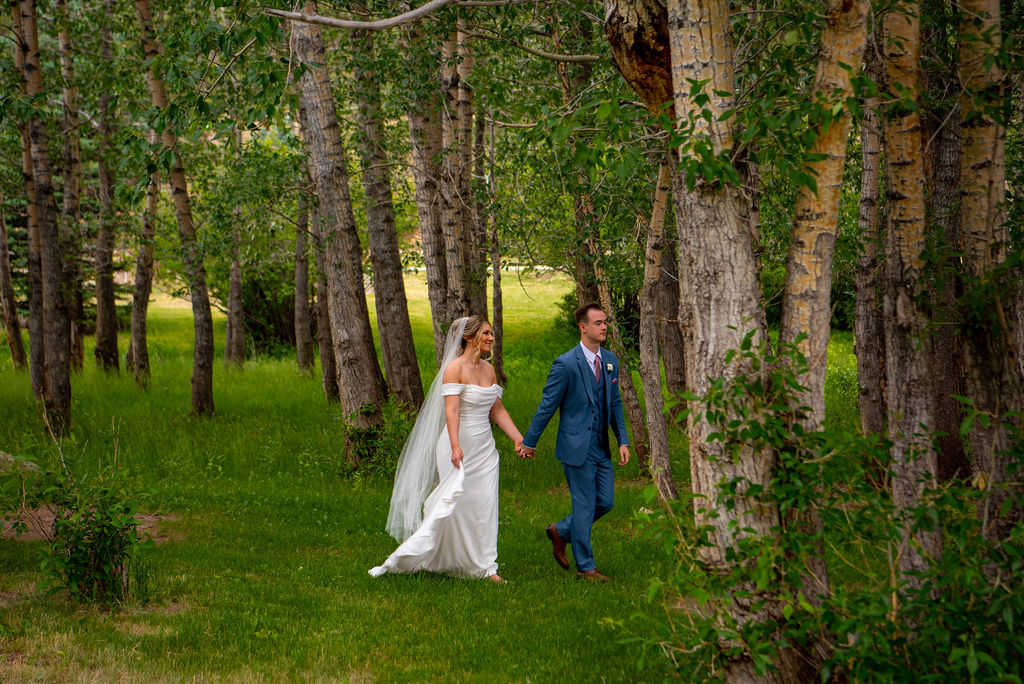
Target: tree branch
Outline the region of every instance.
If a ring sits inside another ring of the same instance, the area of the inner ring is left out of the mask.
[[[477,33],[467,34],[473,37],[481,38],[487,40],[499,40],[508,44],[529,54],[546,59],[558,62],[579,63],[588,63],[597,62],[602,59],[600,56],[587,54],[579,55],[564,55],[552,53],[532,48],[512,40],[500,33],[486,27],[477,26],[476,28],[484,30],[489,32],[494,35],[489,35]]]
[[[346,20],[264,7],[263,12],[269,15],[290,20],[339,28],[357,30],[384,30],[398,26],[428,14],[453,2],[455,0],[431,0],[425,4],[417,8],[396,16],[374,21],[362,21]]]

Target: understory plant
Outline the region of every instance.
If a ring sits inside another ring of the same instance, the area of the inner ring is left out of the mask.
[[[381,409],[382,419],[379,423],[364,428],[357,426],[355,421],[345,421],[344,430],[348,457],[342,467],[342,476],[346,478],[359,477],[380,477],[386,479],[393,478],[402,447],[413,425],[413,419],[401,404],[392,396]],[[376,407],[370,407],[371,411],[376,411]]]
[[[642,516],[642,529],[675,561],[671,572],[651,584],[648,599],[662,605],[661,619],[613,623],[647,647],[640,664],[667,657],[680,675],[691,681],[721,681],[727,660],[746,659],[763,675],[776,668],[781,651],[793,648],[824,654],[819,671],[822,682],[835,677],[864,682],[1021,682],[1024,675],[1024,595],[1020,581],[1024,568],[1024,528],[1018,524],[1005,539],[990,539],[977,513],[992,484],[978,479],[921,482],[917,506],[898,511],[885,485],[890,477],[890,443],[879,435],[863,435],[846,427],[803,431],[800,376],[805,361],[795,348],[783,346],[773,352],[752,347],[743,352],[753,374],[715,383],[705,397],[690,397],[690,410],[703,411],[717,428],[711,440],[769,448],[777,457],[771,485],[764,489],[733,481],[720,483],[718,497],[750,497],[779,511],[778,524],[769,534],[740,536],[725,567],[704,562],[701,549],[709,545],[709,527],[694,524],[692,496]],[[941,554],[927,555],[924,570],[901,578],[897,556],[904,540],[924,533],[941,535]],[[727,609],[730,602],[745,601],[759,618],[739,625]],[[1015,463],[1022,462],[1024,439],[1014,434]]]
[[[57,477],[42,491],[42,498],[54,511],[53,529],[41,565],[47,576],[46,586],[52,591],[64,590],[73,601],[108,603],[145,598],[147,588],[146,575],[141,564],[140,551],[147,539],[139,535],[135,495],[119,470],[106,470],[94,476],[77,478],[67,472]]]

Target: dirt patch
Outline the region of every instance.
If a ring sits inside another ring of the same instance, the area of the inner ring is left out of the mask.
[[[25,528],[19,536],[11,523],[3,522],[2,539],[15,539],[19,541],[36,541],[49,539],[54,526],[55,508],[45,506],[39,508],[26,510],[20,515],[21,519],[25,524]],[[173,522],[180,520],[180,516],[173,514],[139,514],[135,516],[140,536],[144,537],[148,534],[157,545],[170,541],[181,542],[184,538],[184,534],[176,531],[168,531],[164,523]]]
[[[7,609],[25,600],[27,597],[25,593],[18,591],[0,591],[0,609]],[[0,653],[0,660],[2,660],[2,653]]]

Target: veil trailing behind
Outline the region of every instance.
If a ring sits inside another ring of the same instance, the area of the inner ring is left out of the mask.
[[[398,462],[386,530],[399,542],[405,541],[418,527],[422,520],[423,505],[428,495],[438,483],[438,472],[434,454],[435,446],[445,425],[445,405],[442,393],[442,378],[449,363],[459,355],[463,334],[469,317],[462,317],[454,321],[449,329],[439,370],[428,391],[412,430],[404,445]]]

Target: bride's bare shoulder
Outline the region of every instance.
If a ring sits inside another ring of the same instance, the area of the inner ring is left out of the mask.
[[[442,377],[442,381],[445,383],[461,383],[462,367],[461,358],[456,358],[448,364]]]

